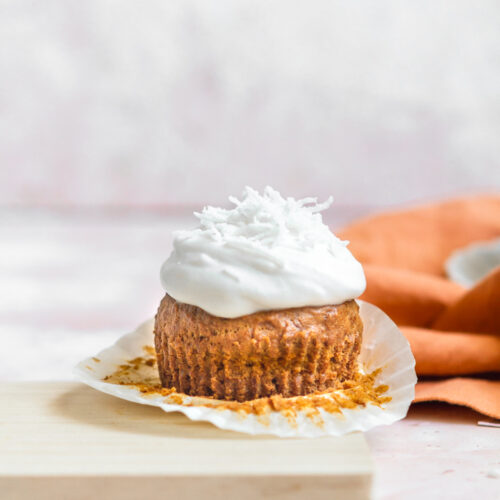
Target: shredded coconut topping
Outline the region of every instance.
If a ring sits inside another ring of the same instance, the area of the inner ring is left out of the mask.
[[[200,220],[200,226],[197,232],[205,232],[215,241],[236,244],[244,240],[246,246],[251,241],[261,248],[280,246],[306,250],[320,244],[331,246],[333,244],[346,246],[349,242],[343,242],[334,235],[323,222],[320,212],[330,207],[333,201],[331,195],[324,203],[318,203],[316,198],[310,197],[299,200],[290,197],[284,198],[275,190],[267,185],[262,195],[252,188],[246,187],[241,201],[234,197],[228,197],[235,207],[231,209],[227,209],[209,206],[204,208],[201,213],[195,212],[195,216]],[[193,232],[176,232],[176,236],[188,236]]]

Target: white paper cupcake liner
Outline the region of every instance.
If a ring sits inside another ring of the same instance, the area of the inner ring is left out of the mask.
[[[356,431],[366,431],[378,425],[387,425],[404,418],[414,397],[414,390],[417,379],[415,372],[415,361],[408,342],[393,321],[376,306],[359,300],[361,318],[364,324],[362,348],[359,359],[360,369],[365,373],[370,373],[377,369],[382,369],[376,379],[376,385],[388,385],[388,390],[384,395],[393,399],[381,406],[369,404],[352,409],[342,409],[340,413],[329,413],[320,408],[321,419],[312,419],[303,411],[299,410],[293,423],[280,412],[271,411],[265,419],[253,414],[244,415],[228,409],[222,410],[204,406],[208,399],[185,396],[182,404],[175,404],[163,395],[142,394],[136,387],[109,383],[102,379],[116,371],[117,367],[130,360],[144,355],[144,345],[153,346],[153,320],[146,321],[133,332],[122,337],[113,345],[94,356],[84,360],[75,367],[74,373],[80,381],[102,392],[133,402],[156,406],[167,412],[180,411],[192,420],[208,421],[220,428],[252,434],[272,434],[282,437],[300,437],[337,436]]]

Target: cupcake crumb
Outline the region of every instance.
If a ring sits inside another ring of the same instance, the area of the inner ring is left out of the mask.
[[[177,392],[175,388],[165,388],[161,386],[156,367],[156,356],[153,346],[144,346],[143,350],[146,355],[134,358],[119,366],[115,372],[102,379],[108,383],[133,387],[146,396],[152,397],[159,396],[166,397],[165,403],[182,405],[187,407],[202,406],[222,411],[233,411],[242,416],[255,415],[263,425],[269,425],[269,415],[273,412],[278,412],[285,417],[291,426],[296,427],[298,414],[302,414],[321,428],[324,424],[324,413],[342,415],[342,410],[360,408],[370,404],[381,407],[393,398],[384,395],[390,388],[386,385],[376,385],[376,380],[382,369],[378,369],[368,374],[358,372],[353,379],[344,382],[342,388],[329,391],[317,392],[303,396],[289,397],[283,397],[278,395],[241,402],[220,400],[209,397],[196,397]]]

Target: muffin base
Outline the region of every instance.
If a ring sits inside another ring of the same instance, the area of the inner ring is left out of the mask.
[[[155,320],[155,347],[160,378],[163,386],[194,396],[206,396],[229,400],[244,401],[278,394],[284,397],[292,397],[340,387],[344,381],[353,378],[357,370],[357,358],[360,353],[363,327],[356,302],[351,300],[339,305],[334,305],[266,311],[232,319],[215,317],[195,306],[177,302],[167,294],[161,302]]]

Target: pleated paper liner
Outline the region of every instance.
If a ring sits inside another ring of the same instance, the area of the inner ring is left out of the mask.
[[[415,362],[407,340],[388,316],[372,304],[359,301],[361,319],[364,324],[363,340],[359,361],[359,372],[354,380],[347,382],[342,389],[292,398],[272,397],[242,403],[225,401],[202,397],[192,397],[160,387],[153,346],[153,320],[143,323],[137,330],[120,338],[115,344],[78,364],[74,372],[79,380],[98,390],[133,402],[157,406],[167,412],[180,411],[190,419],[208,421],[220,428],[253,434],[272,434],[282,437],[314,437],[328,435],[340,435],[355,431],[366,431],[378,425],[387,425],[405,417],[414,395],[414,388],[416,383]]]

